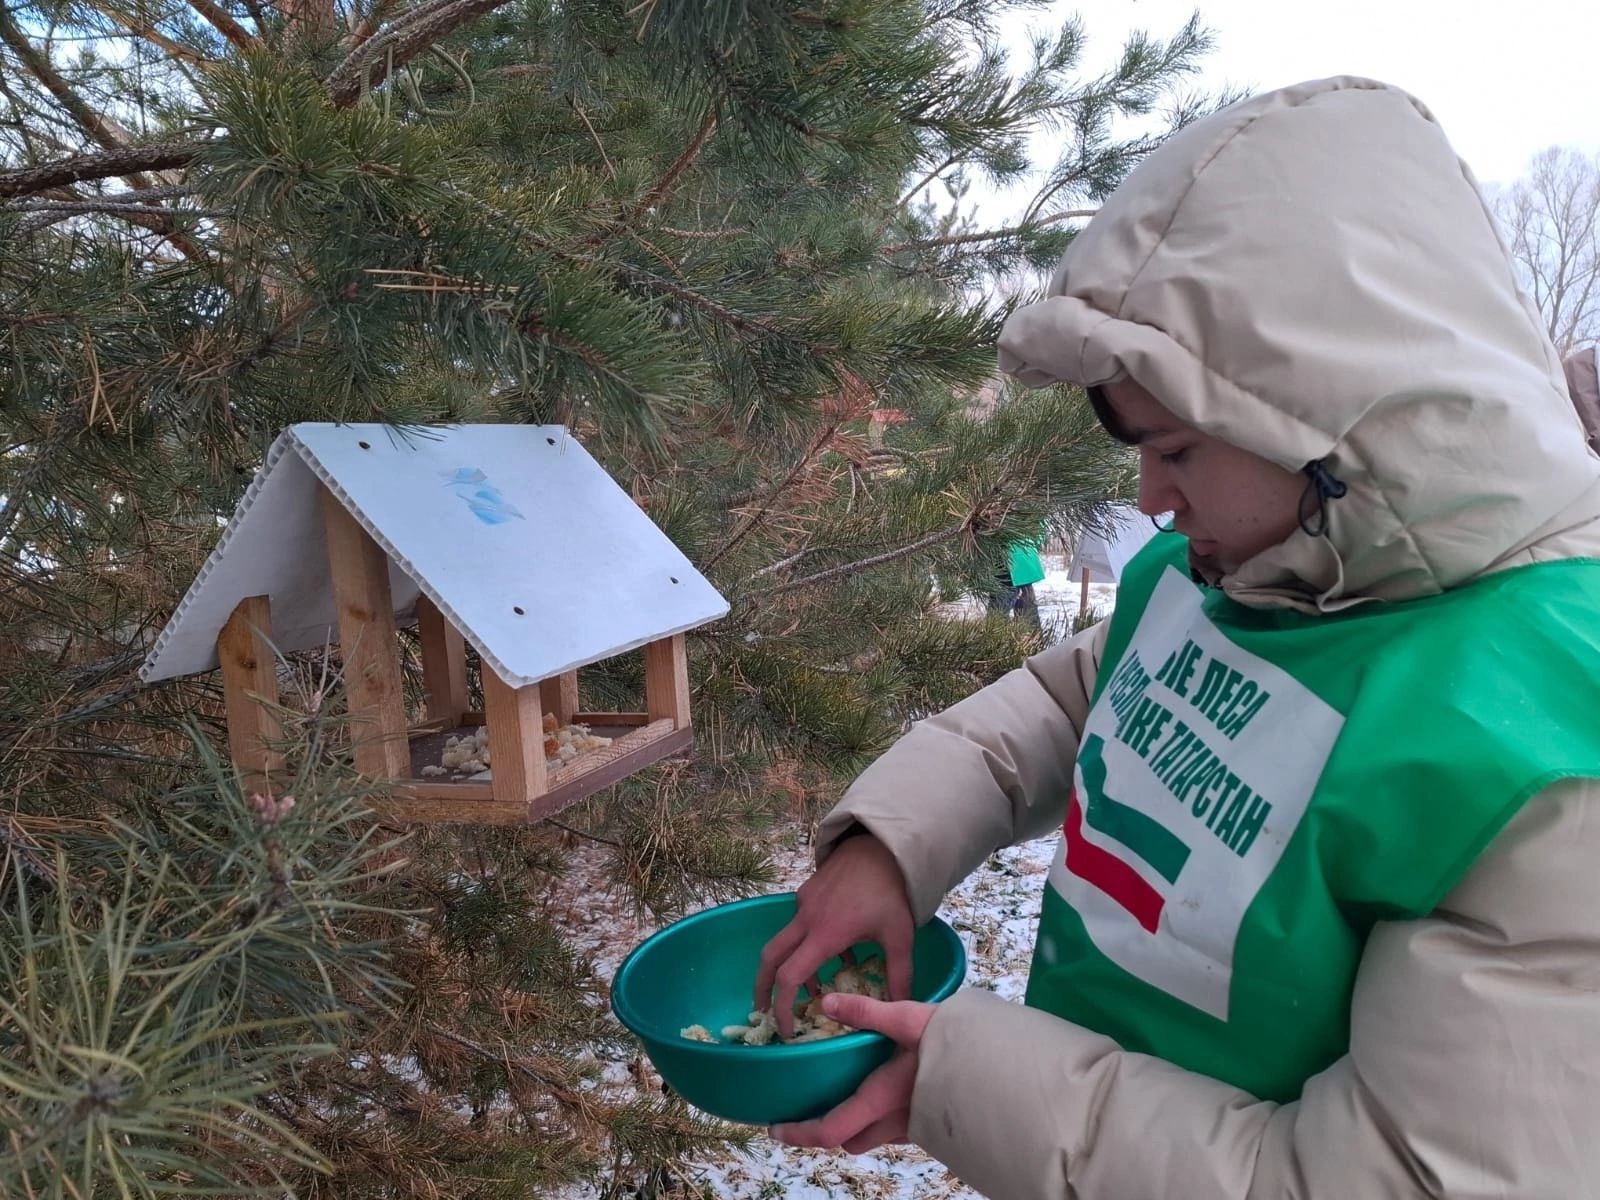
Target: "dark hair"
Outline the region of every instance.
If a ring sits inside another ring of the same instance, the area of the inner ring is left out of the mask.
[[[1108,434],[1119,442],[1130,445],[1137,445],[1137,439],[1132,437],[1117,417],[1102,387],[1097,384],[1084,388],[1097,419]]]

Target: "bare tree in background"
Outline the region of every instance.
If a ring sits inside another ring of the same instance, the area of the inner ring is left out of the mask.
[[[1587,157],[1570,148],[1550,147],[1535,155],[1522,179],[1492,194],[1490,202],[1520,270],[1523,285],[1528,289],[1544,320],[1547,331],[1562,355],[1586,344],[1600,341],[1600,155]]]

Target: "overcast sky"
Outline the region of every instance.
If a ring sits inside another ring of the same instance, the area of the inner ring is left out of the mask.
[[[1514,0],[1492,4],[1473,0],[1342,0],[1334,4],[1307,0],[1079,0],[1027,15],[1029,24],[1048,24],[1052,14],[1081,13],[1088,37],[1086,67],[1100,71],[1113,60],[1127,31],[1138,27],[1165,37],[1197,8],[1218,37],[1199,82],[1205,88],[1234,83],[1255,91],[1337,74],[1361,74],[1403,87],[1428,105],[1480,181],[1503,182],[1516,178],[1532,155],[1549,144],[1567,144],[1591,153],[1600,152],[1600,0]],[[985,216],[1012,217],[1019,204],[997,200],[981,204]]]

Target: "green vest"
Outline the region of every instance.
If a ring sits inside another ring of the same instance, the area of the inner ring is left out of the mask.
[[[1008,565],[1010,581],[1013,587],[1024,587],[1043,581],[1046,576],[1042,563],[1040,551],[1040,543],[1022,542],[1014,542],[1008,546]]]
[[[1026,1003],[1112,1037],[1126,1050],[1148,1053],[1275,1101],[1296,1098],[1306,1080],[1347,1052],[1352,985],[1367,934],[1376,921],[1421,917],[1435,907],[1523,803],[1561,777],[1600,777],[1600,561],[1566,560],[1508,570],[1434,597],[1319,616],[1247,608],[1190,580],[1183,537],[1159,535],[1126,569],[1081,746],[1061,844],[1046,891]]]

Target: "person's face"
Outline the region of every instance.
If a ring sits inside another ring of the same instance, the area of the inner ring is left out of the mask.
[[[1149,517],[1171,513],[1177,530],[1189,538],[1192,556],[1198,563],[1228,575],[1257,554],[1285,540],[1298,525],[1300,501],[1308,479],[1183,423],[1138,384],[1125,379],[1101,388],[1118,424],[1111,433],[1138,448],[1140,462],[1138,508]]]

